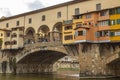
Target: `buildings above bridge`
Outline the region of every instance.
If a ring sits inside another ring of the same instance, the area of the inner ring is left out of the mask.
[[[73,15],[73,19],[71,20],[67,20],[63,22],[64,26],[63,24],[63,43],[66,44],[82,43],[86,42],[91,43],[101,43],[116,42],[120,42],[120,8],[119,6],[113,7],[115,8],[101,9],[101,8],[100,4],[98,10],[89,12],[82,14],[77,14]],[[79,12],[79,9],[78,10]]]
[[[24,27],[14,27],[9,30],[7,29],[0,29],[0,38],[1,44],[0,42],[1,46],[1,49],[4,50],[8,49],[8,50],[12,49],[16,49],[23,48],[24,42],[23,37],[24,39]]]
[[[13,16],[9,17],[5,17],[1,19],[0,20],[0,28],[2,48],[3,50],[6,49],[18,49],[24,47],[24,44],[30,44],[36,42],[59,42],[63,42],[63,44],[71,44],[85,42],[95,43],[112,42],[118,42],[120,38],[119,35],[119,29],[120,17],[119,12],[120,14],[120,10],[119,6],[120,6],[119,0],[75,0],[73,1],[72,1],[60,4],[45,8],[29,12]],[[9,32],[9,37],[3,36],[1,35],[7,35]],[[23,28],[20,27],[22,26]]]

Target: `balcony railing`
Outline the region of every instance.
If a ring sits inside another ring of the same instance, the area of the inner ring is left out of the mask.
[[[90,26],[91,25],[89,25],[77,24],[75,29],[82,28],[88,28],[89,30]]]
[[[63,25],[72,24],[73,22],[73,20],[65,20],[64,22],[63,20]]]

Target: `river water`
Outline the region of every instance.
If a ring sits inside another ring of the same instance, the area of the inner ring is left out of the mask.
[[[79,77],[74,77],[66,76],[58,75],[54,75],[46,74],[48,75],[34,74],[19,74],[15,75],[9,74],[0,74],[0,80],[120,80],[120,77],[119,79],[117,78],[101,79],[79,79]]]

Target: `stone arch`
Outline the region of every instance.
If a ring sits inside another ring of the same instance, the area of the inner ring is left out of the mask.
[[[32,27],[30,27],[26,29],[25,34],[26,34],[25,39],[25,43],[27,44],[35,42],[35,29]]]
[[[47,61],[50,61],[53,60],[52,62],[56,62],[59,59],[67,55],[67,53],[63,51],[58,51],[58,50],[48,49],[48,50],[37,50],[37,51],[31,51],[24,54],[25,55],[19,56],[19,57],[16,57],[17,61],[16,61],[17,63],[21,63],[21,62],[24,63],[26,61],[29,62],[29,60],[31,60],[30,57],[29,58],[27,58],[28,56],[31,55],[31,58],[37,59],[38,58],[38,60],[40,60],[41,59],[41,61],[39,61],[40,63],[45,59],[46,59]],[[50,58],[51,57],[52,59],[48,60],[48,58]],[[36,55],[38,55],[36,56]],[[35,56],[34,56],[35,55]],[[39,56],[40,56],[40,57]],[[36,57],[37,57],[37,58]],[[39,57],[39,58],[38,57]],[[56,59],[55,59],[56,58]],[[26,59],[27,59],[27,60]],[[54,60],[55,59],[55,60]],[[28,61],[27,61],[28,60]]]
[[[62,42],[62,22],[57,22],[53,27],[52,31],[53,41],[58,41]]]
[[[47,25],[43,25],[39,27],[38,32],[38,41],[40,42],[44,42],[42,41],[48,42],[50,39],[50,35],[49,34],[50,30],[48,26]]]

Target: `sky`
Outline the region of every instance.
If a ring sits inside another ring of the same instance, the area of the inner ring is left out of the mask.
[[[33,11],[34,10],[39,9],[50,6],[62,3],[69,1],[72,1],[70,0],[1,0],[0,3],[0,17],[4,16],[7,17],[19,14],[24,13],[29,11]]]

